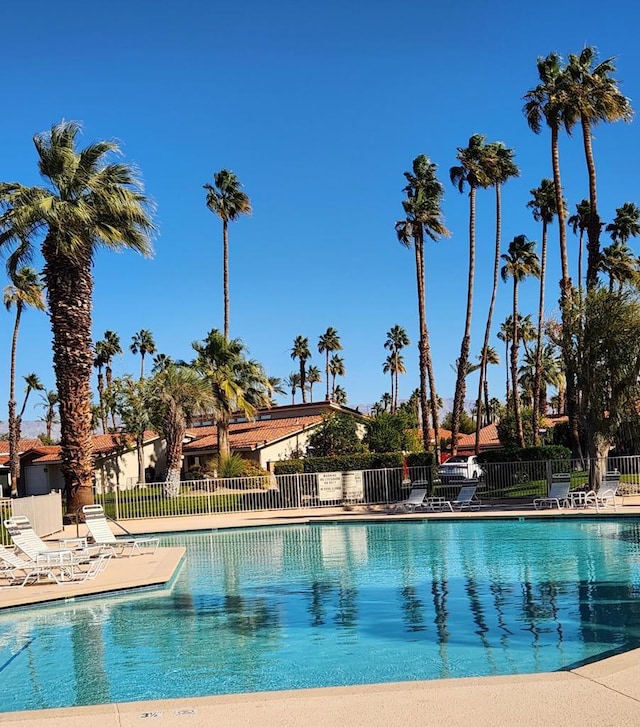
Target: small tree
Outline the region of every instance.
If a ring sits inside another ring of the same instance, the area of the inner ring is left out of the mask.
[[[347,454],[362,453],[366,451],[366,447],[360,439],[358,431],[358,423],[354,415],[343,413],[332,413],[325,416],[322,422],[314,432],[310,435],[306,455],[316,457],[337,456]]]

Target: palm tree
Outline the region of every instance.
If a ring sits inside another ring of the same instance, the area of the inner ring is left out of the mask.
[[[135,382],[132,377],[128,375],[114,381],[114,391],[115,407],[122,422],[125,442],[130,436],[135,437],[138,471],[138,484],[145,484],[144,447],[144,435],[150,424],[148,400],[149,390],[143,378]]]
[[[20,420],[16,413],[17,406],[15,396],[16,359],[19,330],[22,313],[26,307],[33,307],[39,310],[44,310],[43,287],[38,274],[32,267],[24,266],[8,272],[12,283],[3,290],[3,301],[8,312],[15,305],[16,312],[13,330],[10,361],[10,380],[8,410],[9,448],[9,458],[12,494],[16,494],[20,475],[19,452],[20,428]]]
[[[444,223],[441,206],[444,189],[436,175],[436,166],[424,155],[420,155],[413,160],[412,171],[404,173],[407,184],[402,191],[408,196],[402,203],[406,218],[396,223],[395,228],[398,239],[404,246],[409,247],[413,244],[415,253],[419,325],[420,404],[422,419],[422,429],[424,448],[428,449],[429,439],[429,411],[430,411],[435,435],[435,461],[440,462],[440,443],[436,389],[425,310],[425,270],[424,241],[425,235],[435,241],[450,235]],[[429,387],[430,410],[427,399],[427,379]]]
[[[490,404],[489,393],[488,377],[485,375],[483,382],[484,405],[485,413],[484,421],[485,425],[491,423],[488,414]],[[489,346],[486,352],[485,360],[487,365],[499,365],[501,361],[495,347]],[[483,357],[482,351],[478,358],[481,362]]]
[[[566,70],[568,103],[571,104],[581,123],[585,156],[589,179],[590,218],[588,228],[587,290],[593,289],[597,283],[597,275],[600,257],[600,248],[599,239],[601,227],[597,206],[596,171],[592,143],[592,127],[600,122],[631,121],[633,112],[630,101],[620,91],[618,81],[611,77],[616,69],[613,57],[596,64],[597,52],[593,46],[586,46],[579,55],[570,55]]]
[[[391,401],[391,412],[393,412],[396,399],[395,392],[395,374],[396,362],[393,354],[389,354],[385,360],[382,367],[383,373],[390,375],[391,385],[391,395],[390,393]]]
[[[509,348],[512,337],[513,325],[513,316],[508,316],[503,322],[497,335],[498,339],[505,343],[505,357],[506,379],[506,402],[508,403],[511,396],[510,375],[509,352]]]
[[[272,394],[271,402],[271,406],[274,407],[278,405],[273,396],[274,395],[285,395],[287,392],[283,384],[285,384],[280,377],[270,376],[269,375],[268,380],[269,386]]]
[[[559,132],[562,127],[569,134],[579,117],[575,104],[570,103],[567,91],[567,75],[562,66],[562,61],[558,53],[552,52],[545,58],[538,58],[537,65],[539,84],[524,95],[525,104],[523,110],[530,128],[536,133],[541,132],[543,118],[551,130],[551,151],[554,187],[556,198],[556,213],[558,217],[559,240],[562,276],[560,287],[561,296],[560,301],[563,327],[562,348],[567,380],[567,402],[572,448],[574,457],[581,458],[581,449],[578,419],[578,407],[579,403],[577,375],[577,365],[571,332],[573,320],[572,301],[572,284],[569,271],[566,236],[566,220],[560,171],[559,150]]]
[[[461,165],[450,167],[450,178],[461,194],[469,186],[469,261],[465,326],[459,355],[452,416],[452,435],[451,446],[452,454],[456,454],[460,418],[463,410],[466,388],[466,366],[469,361],[475,269],[476,205],[476,189],[490,186],[492,181],[488,164],[490,154],[485,143],[486,137],[480,134],[470,136],[468,148],[459,147],[457,155]]]
[[[166,369],[170,365],[174,363],[171,357],[164,353],[158,353],[153,359],[152,375]]]
[[[53,390],[49,390],[42,394],[41,395],[41,403],[37,405],[45,409],[44,421],[46,426],[46,431],[47,439],[51,441],[53,424],[56,422],[56,408],[59,402],[59,398],[57,392]]]
[[[547,405],[547,386],[561,387],[563,375],[561,359],[556,355],[556,347],[551,343],[544,343],[539,357],[536,349],[531,352],[525,352],[524,363],[520,370],[520,383],[530,384],[532,402],[535,406],[534,397],[535,393],[534,388],[536,373],[540,369],[541,377],[541,384],[538,396],[539,400],[536,408],[540,416],[545,416]],[[533,422],[534,429],[538,430],[539,418]]]
[[[392,408],[392,412],[396,412],[398,405],[399,373],[406,373],[400,352],[404,348],[410,344],[410,340],[404,328],[399,325],[394,325],[387,333],[387,338],[385,342],[384,347],[390,351],[392,356],[395,360],[392,373],[395,378],[395,396]],[[394,391],[393,381],[392,383],[392,395]]]
[[[609,275],[609,291],[612,292],[614,288],[614,282],[617,282],[619,289],[622,289],[623,284],[637,282],[640,278],[640,265],[639,261],[627,244],[618,240],[611,245],[604,248],[601,255],[599,267],[604,272]]]
[[[157,350],[152,332],[146,329],[141,329],[140,331],[132,336],[132,342],[130,346],[130,350],[134,354],[140,353],[141,357],[141,363],[140,380],[144,380],[144,359],[146,354],[153,355]]]
[[[329,361],[329,373],[332,378],[332,400],[337,401],[335,397],[336,383],[335,383],[337,376],[346,376],[346,370],[343,358],[337,354],[334,354]]]
[[[230,455],[229,424],[232,413],[239,412],[247,418],[254,418],[257,409],[271,407],[271,389],[268,378],[262,366],[256,361],[246,358],[247,350],[241,339],[228,339],[214,328],[203,342],[194,342],[192,346],[197,355],[193,365],[208,381],[212,389],[213,411],[216,421],[218,440],[218,451],[220,459],[227,459]]]
[[[67,494],[67,508],[74,512],[82,506],[93,502],[93,468],[91,438],[91,401],[90,382],[93,359],[91,333],[92,268],[96,249],[101,246],[112,249],[131,248],[146,255],[150,253],[150,234],[153,228],[147,209],[147,200],[132,169],[124,163],[107,163],[108,156],[119,151],[115,143],[102,141],[90,145],[80,152],[75,149],[80,127],[76,122],[61,122],[46,132],[35,136],[34,141],[39,158],[39,171],[49,185],[42,187],[26,187],[16,183],[0,184],[0,247],[18,242],[21,257],[32,254],[35,234],[44,233],[41,249],[45,264],[43,272],[53,333],[53,360],[60,403],[62,466]]]
[[[106,357],[105,342],[101,340],[96,342],[94,349],[95,353],[93,361],[93,365],[97,370],[97,385],[99,400],[98,408],[99,410],[99,418],[103,434],[107,433],[107,423],[105,399],[105,393],[103,369],[107,359]]]
[[[338,404],[342,405],[346,405],[347,401],[347,394],[344,388],[339,385],[334,388],[333,393],[333,400]]]
[[[307,371],[306,377],[309,390],[310,398],[311,402],[313,402],[313,397],[312,388],[314,384],[321,382],[321,373],[319,368],[315,366],[310,366]]]
[[[544,317],[545,287],[545,282],[547,251],[547,241],[548,227],[557,213],[555,189],[552,180],[544,178],[541,182],[540,186],[531,190],[532,199],[527,203],[527,207],[532,210],[533,217],[538,222],[542,222],[542,235],[538,316],[536,346],[537,357],[533,380],[532,395],[532,425],[534,436],[534,446],[539,444],[538,424],[540,415],[539,406],[542,381],[541,376],[542,358],[543,350],[542,341]],[[563,205],[567,206],[563,198]]]
[[[309,345],[308,338],[299,335],[294,340],[293,346],[291,350],[291,358],[295,360],[296,358],[299,359],[300,382],[300,386],[302,397],[302,403],[306,403],[306,362],[311,356]]]
[[[540,277],[540,269],[538,257],[535,251],[535,241],[528,241],[525,235],[518,235],[509,244],[508,253],[501,256],[505,263],[501,270],[501,278],[506,282],[510,276],[513,280],[513,323],[511,349],[511,377],[513,384],[513,405],[518,439],[521,447],[525,447],[524,433],[519,401],[518,382],[518,286],[528,276]]]
[[[290,390],[292,398],[291,405],[295,404],[295,396],[296,390],[300,388],[301,385],[299,372],[291,372],[289,376],[285,380],[285,384]]]
[[[589,200],[584,199],[576,205],[576,213],[568,218],[568,223],[574,234],[579,234],[578,269],[578,282],[579,304],[581,310],[582,308],[583,288],[582,284],[583,278],[582,271],[583,265],[582,261],[583,257],[584,239],[584,233],[588,228],[590,216],[590,205]]]
[[[252,211],[250,199],[242,190],[242,186],[234,173],[226,169],[222,169],[213,175],[215,185],[205,184],[203,188],[207,190],[206,204],[208,208],[222,220],[223,228],[223,278],[224,300],[224,332],[225,338],[229,339],[229,293],[228,266],[229,256],[228,233],[228,223],[236,221],[241,215],[250,215]]]
[[[104,395],[107,411],[111,414],[112,426],[114,432],[117,428],[115,414],[115,402],[113,388],[113,376],[112,363],[114,356],[123,354],[119,336],[115,331],[107,330],[104,334],[104,339],[100,342],[102,354],[104,357],[104,361],[106,385]]]
[[[606,230],[610,235],[614,243],[620,242],[626,245],[631,237],[637,237],[640,233],[640,209],[633,202],[625,202],[622,207],[616,208],[616,215],[612,223],[606,226]]]
[[[501,240],[501,193],[502,185],[512,178],[519,176],[520,171],[514,161],[514,149],[509,149],[501,142],[492,142],[487,146],[484,161],[484,167],[489,179],[495,188],[496,212],[496,228],[492,293],[488,312],[483,345],[480,357],[480,372],[479,376],[476,419],[475,452],[479,454],[480,442],[480,430],[482,418],[482,398],[483,390],[487,389],[487,366],[490,362],[488,358],[490,348],[489,343],[494,310],[498,287]]]
[[[318,349],[319,353],[325,353],[325,365],[326,387],[326,400],[330,400],[329,377],[329,360],[330,354],[343,349],[337,330],[332,327],[328,327],[325,333],[320,335],[318,343]]]
[[[183,365],[171,364],[156,374],[148,381],[149,393],[148,403],[151,422],[157,431],[161,431],[166,442],[167,469],[164,487],[164,497],[176,497],[179,493],[183,446],[186,430],[196,413],[209,411],[214,404],[213,393],[209,381],[196,369]]]

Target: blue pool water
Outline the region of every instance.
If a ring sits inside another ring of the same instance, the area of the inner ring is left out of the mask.
[[[80,602],[0,614],[0,712],[121,701],[366,683],[559,670],[615,652],[640,646],[640,521],[578,521],[426,522],[308,525],[164,536],[163,544],[187,546],[187,559],[171,591]]]

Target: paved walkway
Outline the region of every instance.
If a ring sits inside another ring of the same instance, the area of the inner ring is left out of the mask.
[[[454,727],[524,727],[546,725],[557,727],[636,727],[640,722],[640,649],[570,671],[545,674],[415,682],[143,702],[0,714],[0,724],[20,727],[85,727],[89,722],[97,727],[126,727],[140,724],[141,718],[164,727],[289,727],[382,726],[423,727],[431,725]],[[59,595],[62,587],[66,598],[143,586],[162,586],[179,567],[184,548],[162,548],[156,554],[115,559],[104,572],[88,584],[40,586],[0,591],[0,607],[41,602]],[[379,510],[330,509],[188,517],[125,522],[130,533],[169,532],[333,520],[450,518],[452,514],[392,514]],[[617,513],[586,511],[489,510],[478,513],[456,513],[453,517],[529,517],[640,516],[640,501],[627,499]],[[76,526],[67,526],[58,538],[76,536]],[[25,599],[10,604],[8,598]],[[85,535],[82,524],[78,534]]]

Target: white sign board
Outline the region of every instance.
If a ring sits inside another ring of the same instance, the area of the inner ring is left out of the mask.
[[[342,500],[343,486],[341,472],[327,472],[323,473],[317,473],[318,501],[338,501]]]
[[[351,471],[343,473],[343,484],[344,500],[349,501],[359,501],[364,499],[363,472],[361,471]]]

